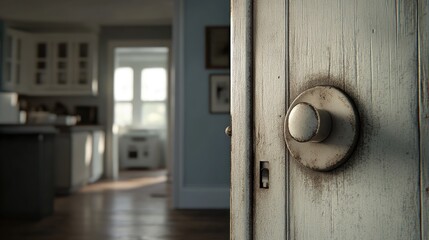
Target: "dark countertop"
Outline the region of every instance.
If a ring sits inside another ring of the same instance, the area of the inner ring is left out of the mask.
[[[70,132],[87,131],[95,131],[104,130],[104,127],[101,125],[76,125],[72,126],[55,126],[59,131],[64,132]]]
[[[85,131],[89,131],[104,130],[103,126],[99,125],[85,125],[63,126],[48,125],[40,124],[0,124],[0,134],[56,134],[60,132],[70,132]]]
[[[36,125],[16,124],[1,124],[0,127],[0,134],[56,134],[58,133],[58,129],[56,127],[47,125]]]

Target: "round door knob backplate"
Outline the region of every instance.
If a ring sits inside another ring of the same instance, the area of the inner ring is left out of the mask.
[[[284,130],[284,135],[287,146],[293,158],[304,166],[317,171],[328,171],[337,167],[343,163],[348,159],[355,148],[359,132],[358,113],[351,99],[342,91],[334,87],[328,86],[318,86],[307,90],[302,93],[294,100],[289,109],[285,119]]]

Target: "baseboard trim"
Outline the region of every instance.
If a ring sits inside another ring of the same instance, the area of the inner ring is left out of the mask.
[[[179,204],[178,208],[183,209],[229,209],[229,203],[230,195],[229,188],[209,187],[204,188],[202,187],[183,187],[180,191]]]

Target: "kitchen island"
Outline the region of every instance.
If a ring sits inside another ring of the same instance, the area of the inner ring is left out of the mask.
[[[0,159],[0,215],[3,217],[21,217],[37,219],[50,215],[53,211],[54,187],[54,157],[55,137],[58,133],[58,129],[52,126],[22,125],[0,125],[0,152],[2,153]]]
[[[104,132],[101,125],[75,126],[34,125],[20,124],[9,124],[0,126],[0,150],[2,154],[0,158],[0,216],[15,217],[41,218],[50,215],[53,211],[53,200],[55,194],[69,194],[88,183],[97,181],[103,174],[104,162]]]

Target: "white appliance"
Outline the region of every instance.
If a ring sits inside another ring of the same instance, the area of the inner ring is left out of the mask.
[[[140,135],[129,133],[121,136],[119,140],[119,156],[121,168],[148,168],[152,169],[159,168],[161,163],[160,164],[161,146],[160,139],[157,135],[151,134]]]
[[[19,119],[19,114],[18,97],[17,93],[4,92],[0,92],[0,124],[17,124],[20,122]]]

